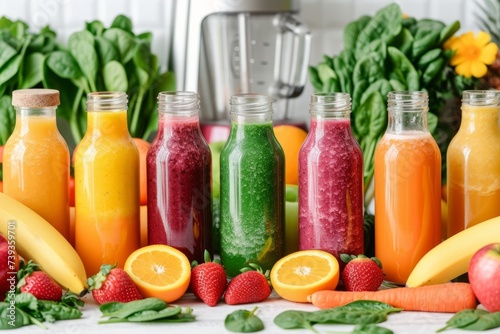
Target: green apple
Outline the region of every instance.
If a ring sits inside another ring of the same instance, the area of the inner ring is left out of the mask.
[[[212,158],[212,194],[213,198],[220,198],[220,154],[225,144],[225,141],[217,141],[209,143],[209,146],[211,150]]]
[[[285,254],[289,254],[299,250],[299,238],[298,215],[298,186],[291,184],[287,184],[285,194]]]

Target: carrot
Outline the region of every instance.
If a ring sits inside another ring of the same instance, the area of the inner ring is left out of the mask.
[[[320,309],[330,308],[344,305],[357,300],[371,300],[383,302],[397,308],[401,308],[407,311],[414,311],[437,312],[455,313],[465,309],[475,309],[477,305],[477,300],[469,284],[467,283],[445,283],[441,284],[409,288],[411,287],[405,287],[381,290],[370,292],[357,292],[325,290],[315,292],[308,297],[308,301]]]

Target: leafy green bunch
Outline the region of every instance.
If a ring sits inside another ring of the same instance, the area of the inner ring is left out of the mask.
[[[156,97],[161,90],[175,90],[175,80],[172,72],[160,72],[158,57],[151,52],[152,33],[148,32],[136,35],[134,34],[131,20],[127,16],[119,15],[114,20],[109,28],[104,27],[103,23],[97,20],[86,23],[85,29],[74,33],[69,37],[67,48],[50,52],[44,60],[42,71],[44,87],[60,90],[61,103],[57,113],[68,122],[73,139],[77,145],[86,132],[86,95],[91,92],[102,91],[119,91],[128,93],[128,120],[129,130],[132,136],[147,139],[157,127]]]
[[[45,54],[58,48],[56,41],[56,33],[48,27],[43,28],[39,33],[31,33],[27,24],[19,20],[13,21],[3,16],[0,20],[0,134],[0,146],[4,145],[14,128],[15,124],[15,113],[11,98],[13,90],[31,88],[40,86],[42,81],[41,66],[44,60]]]
[[[373,196],[374,151],[378,142],[385,132],[387,125],[387,94],[391,91],[426,91],[429,96],[428,126],[439,145],[443,156],[443,167],[445,167],[445,152],[450,140],[456,131],[456,122],[450,121],[450,117],[443,117],[443,108],[449,100],[460,96],[463,89],[471,89],[479,83],[477,79],[467,79],[456,74],[450,64],[453,52],[442,47],[445,43],[461,27],[458,21],[448,25],[436,20],[426,19],[405,18],[398,4],[390,4],[377,12],[373,17],[363,16],[347,25],[344,31],[344,49],[337,55],[330,57],[325,55],[323,61],[315,67],[311,66],[309,72],[311,82],[316,92],[339,92],[350,93],[352,100],[351,120],[353,132],[363,151],[364,165],[365,203],[369,203]]]

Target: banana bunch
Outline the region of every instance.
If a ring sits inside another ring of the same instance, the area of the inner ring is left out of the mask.
[[[407,287],[414,287],[426,285],[445,283],[467,272],[472,257],[482,247],[492,243],[496,243],[500,242],[500,216],[488,220],[468,228],[447,239],[428,252],[417,264],[411,273],[406,283]]]
[[[14,240],[17,253],[27,261],[32,260],[40,265],[41,269],[44,271],[63,287],[79,295],[85,294],[87,290],[87,278],[84,266],[78,254],[68,241],[48,222],[28,207],[4,193],[0,192],[0,234],[4,235],[9,241]]]

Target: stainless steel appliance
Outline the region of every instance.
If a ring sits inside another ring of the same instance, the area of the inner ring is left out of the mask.
[[[299,9],[299,0],[177,0],[175,13],[172,52],[173,66],[176,76],[178,90],[196,91],[200,94],[202,103],[201,123],[204,134],[210,142],[227,136],[229,121],[229,99],[235,93],[258,93],[272,96],[275,100],[275,122],[292,123],[305,120],[306,110],[302,111],[303,115],[292,112],[288,107],[288,100],[300,95],[306,82],[311,36],[308,28],[294,18]]]

